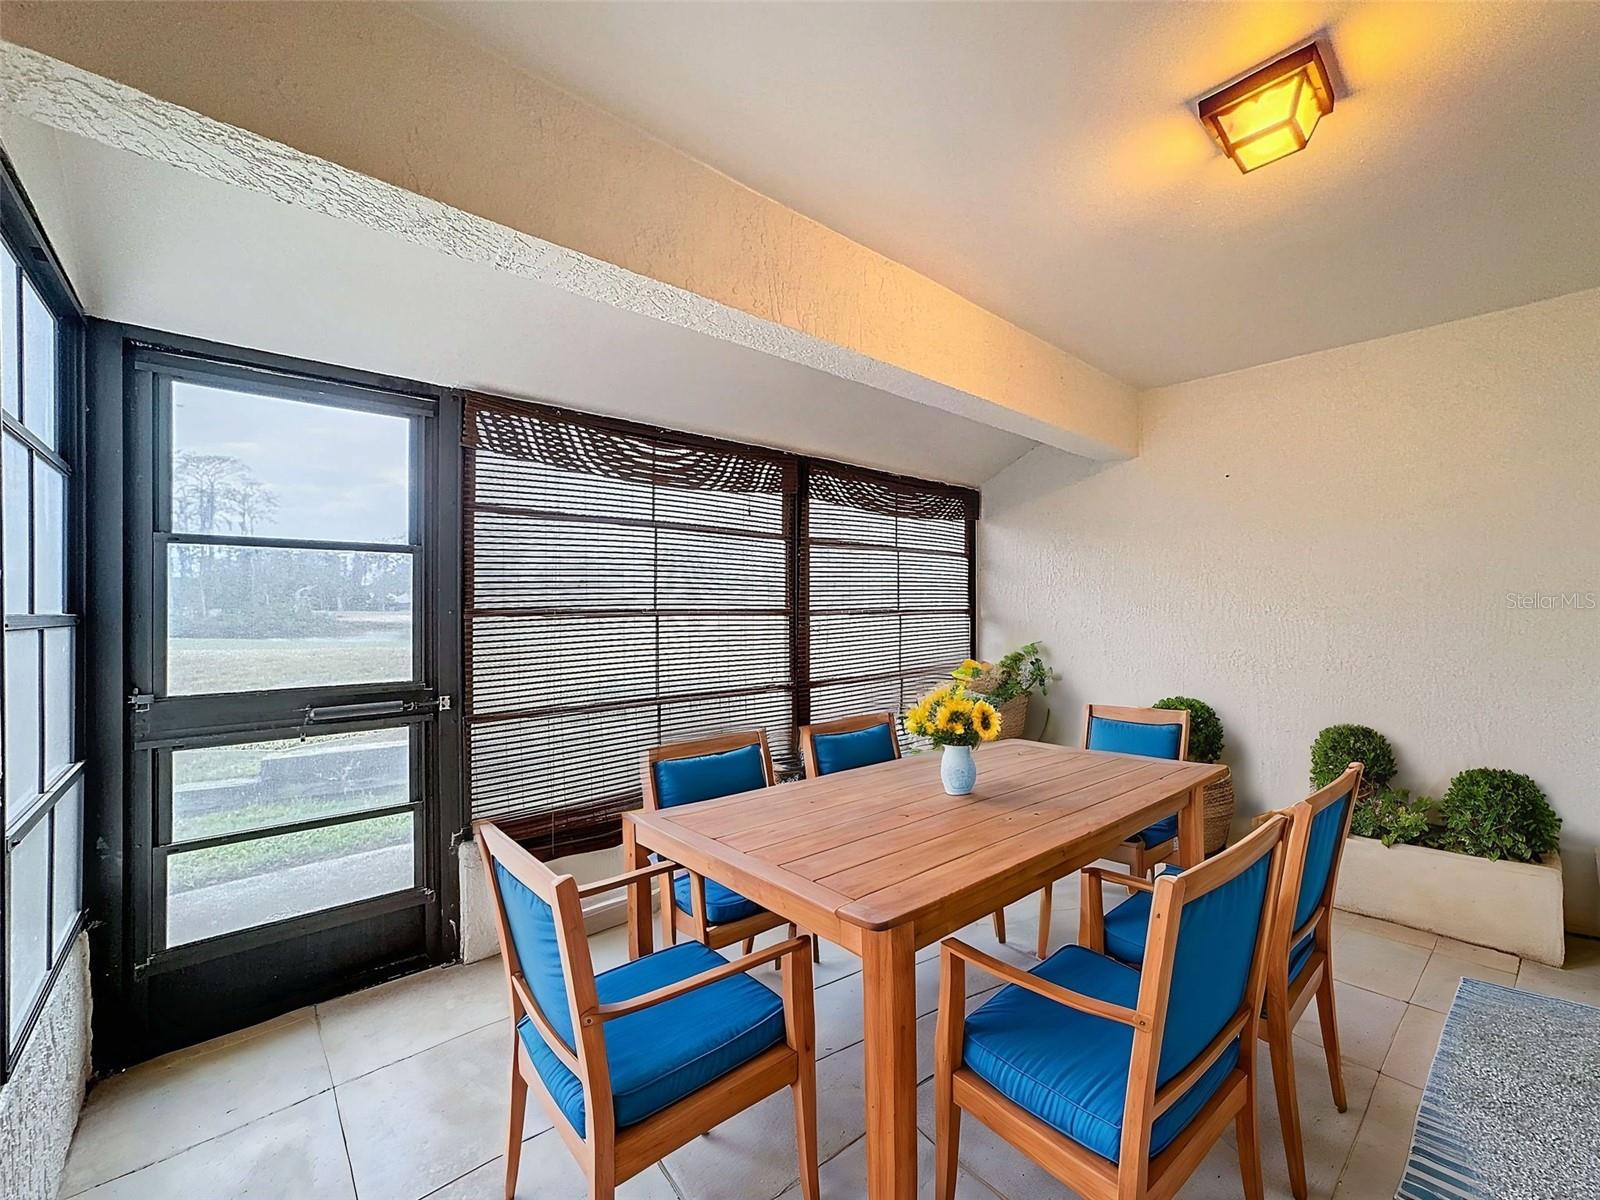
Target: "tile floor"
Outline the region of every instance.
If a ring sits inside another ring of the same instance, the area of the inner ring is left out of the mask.
[[[166,1197],[395,1200],[499,1198],[508,1037],[500,963],[491,961],[428,972],[311,1008],[155,1061],[98,1084],[82,1113],[61,1196],[111,1200]],[[1511,956],[1342,913],[1336,915],[1336,973],[1350,1110],[1339,1115],[1329,1097],[1315,1013],[1300,1023],[1296,1051],[1313,1197],[1374,1200],[1392,1196],[1404,1160],[1422,1087],[1456,983],[1465,974],[1600,1004],[1600,942],[1572,940],[1566,970],[1521,963]],[[798,1196],[789,1099],[783,1092],[681,1149],[619,1190],[625,1200],[768,1200]],[[857,961],[827,945],[816,975],[821,1189],[830,1200],[862,1196],[864,1167],[860,984]],[[970,1119],[964,1129],[959,1200],[1041,1200],[1070,1194]],[[519,1195],[557,1200],[586,1195],[581,1174],[536,1104],[530,1104]],[[938,967],[936,946],[923,950],[918,975],[922,1178],[931,1197],[931,1068]],[[1031,965],[1038,910],[1031,898],[1008,909],[1010,946],[996,947],[987,919],[963,932],[968,940],[1013,962]],[[1180,1194],[1187,1200],[1241,1196],[1232,1138],[1216,1147]],[[1268,1197],[1289,1196],[1271,1087],[1263,1095],[1262,1122]],[[1054,944],[1069,941],[1076,931],[1077,880],[1058,884]],[[614,965],[626,955],[621,929],[591,939],[598,970]],[[991,981],[969,971],[974,1006]]]

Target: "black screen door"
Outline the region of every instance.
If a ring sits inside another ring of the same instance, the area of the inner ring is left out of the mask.
[[[157,351],[139,351],[131,357],[127,437],[130,618],[129,928],[137,1025],[148,1053],[192,1041],[444,956],[439,899],[445,831],[437,808],[441,708],[434,630],[429,464],[439,449],[435,400],[311,380]]]

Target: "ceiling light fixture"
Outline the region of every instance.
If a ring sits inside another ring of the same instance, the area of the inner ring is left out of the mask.
[[[1305,148],[1321,116],[1333,110],[1334,96],[1326,67],[1315,42],[1280,58],[1236,82],[1200,100],[1197,113],[1231,159],[1246,173]]]

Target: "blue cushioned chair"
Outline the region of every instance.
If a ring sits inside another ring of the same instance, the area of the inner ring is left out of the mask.
[[[812,778],[895,760],[901,757],[895,713],[885,711],[845,717],[803,726],[798,731],[807,776]],[[996,937],[1001,942],[1005,941],[1004,910],[997,910],[992,916]]]
[[[1297,1200],[1305,1200],[1308,1194],[1294,1068],[1292,1030],[1312,999],[1316,999],[1333,1097],[1339,1112],[1346,1109],[1333,986],[1331,916],[1339,866],[1363,772],[1362,764],[1352,763],[1337,780],[1282,813],[1290,822],[1282,897],[1267,966],[1265,1018],[1259,1032],[1269,1045],[1292,1191]],[[1136,967],[1144,962],[1152,899],[1150,884],[1091,868],[1083,873],[1079,944]],[[1103,881],[1110,878],[1134,888],[1136,893],[1103,917]]]
[[[643,806],[651,811],[700,802],[772,786],[774,774],[764,730],[755,730],[667,744],[645,751],[642,773]],[[744,954],[751,952],[755,935],[787,923],[726,886],[688,871],[670,877],[670,885],[664,887],[660,910],[662,945],[673,946],[680,931],[714,950],[741,941]],[[798,932],[793,924],[788,924],[791,937]],[[813,954],[821,952],[814,941]]]
[[[701,943],[684,943],[595,975],[580,908],[584,897],[641,883],[674,868],[665,862],[582,887],[569,875],[557,875],[487,821],[474,830],[488,879],[511,1000],[512,1063],[505,1196],[514,1196],[530,1086],[587,1176],[591,1200],[612,1200],[616,1187],[693,1138],[785,1086],[793,1092],[802,1189],[806,1200],[818,1197],[814,1042],[809,937],[802,936],[730,962]],[[783,998],[744,973],[760,964],[783,962]]]
[[[1104,705],[1085,705],[1083,743],[1085,749],[1182,761],[1187,759],[1190,715],[1186,709],[1171,710]],[[1107,858],[1127,864],[1137,876],[1149,876],[1156,866],[1170,858],[1177,846],[1178,818],[1173,813],[1142,830],[1106,854]],[[1048,956],[1052,911],[1053,889],[1047,888],[1041,894],[1037,956],[1042,960]]]
[[[1155,919],[1142,972],[1084,947],[1068,946],[1026,973],[953,939],[944,942],[936,1051],[936,1200],[951,1200],[954,1194],[961,1115],[971,1114],[1086,1200],[1128,1200],[1175,1195],[1231,1121],[1235,1126],[1245,1196],[1259,1200],[1263,1191],[1255,1096],[1255,1045],[1265,983],[1265,964],[1281,887],[1288,821],[1275,815],[1234,847],[1188,871],[1163,875],[1152,884]],[[1008,983],[971,1015],[964,1015],[968,963]]]

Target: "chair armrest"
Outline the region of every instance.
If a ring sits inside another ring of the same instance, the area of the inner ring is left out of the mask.
[[[1150,1019],[1133,1009],[1110,1003],[1039,978],[1001,961],[957,939],[951,938],[941,943],[945,951],[972,964],[1006,982],[1033,992],[1052,1001],[1092,1015],[1142,1029],[1152,1028]]]
[[[1122,872],[1112,871],[1097,867],[1086,867],[1082,873],[1085,878],[1092,878],[1098,886],[1106,881],[1115,882],[1130,889],[1153,893],[1153,884],[1150,880],[1141,878]]]
[[[624,873],[580,886],[578,890],[579,899],[643,882],[657,875],[668,873],[680,869],[679,864],[664,860],[661,862],[634,869]]]
[[[582,1016],[585,1026],[612,1020],[655,1006],[697,989],[748,971],[756,967],[785,956],[806,957],[808,966],[811,943],[810,935],[801,935],[760,951],[744,956],[677,982],[622,1002],[599,1005]]]

